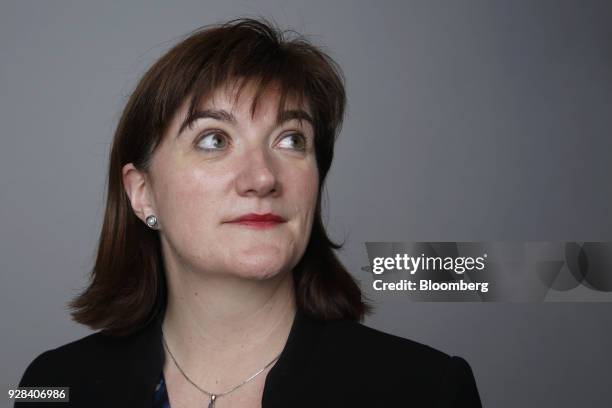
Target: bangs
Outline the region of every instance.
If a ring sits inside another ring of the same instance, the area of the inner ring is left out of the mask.
[[[236,105],[246,89],[252,92],[249,109],[252,120],[263,97],[268,98],[272,97],[277,100],[276,113],[276,119],[277,123],[283,122],[285,112],[302,111],[309,113],[309,117],[314,116],[309,99],[303,88],[297,87],[295,83],[280,81],[278,77],[272,79],[250,75],[252,76],[229,77],[224,80],[220,80],[218,84],[209,84],[192,90],[185,124],[192,123],[199,109],[214,98],[217,93],[224,92],[232,105]],[[297,116],[294,118],[302,124],[303,116]]]
[[[233,105],[237,102],[246,87],[253,86],[254,92],[250,108],[251,118],[255,115],[262,96],[269,90],[278,91],[277,120],[291,103],[298,109],[313,110],[310,102],[313,97],[309,91],[312,79],[304,67],[304,56],[299,55],[299,41],[284,42],[283,33],[258,24],[251,26],[237,26],[229,28],[217,39],[218,43],[210,47],[211,53],[201,55],[201,68],[192,82],[194,86],[188,91],[191,96],[187,116],[189,121],[202,103],[209,99],[218,91],[224,91],[231,96]],[[310,112],[316,117],[316,112]]]

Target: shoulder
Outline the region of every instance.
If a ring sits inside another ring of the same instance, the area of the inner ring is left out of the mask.
[[[66,381],[67,374],[74,371],[80,365],[85,363],[87,356],[91,356],[98,352],[103,352],[104,347],[101,347],[105,336],[100,333],[94,333],[55,348],[49,349],[37,355],[27,366],[23,374],[19,385],[20,387],[46,385],[54,385],[54,383],[61,383]]]
[[[406,362],[410,362],[412,366],[427,370],[437,371],[447,366],[450,356],[444,352],[424,344],[370,327],[358,322],[343,320],[328,322],[325,333],[325,346],[346,357],[358,355],[379,365],[383,364],[391,367]]]
[[[56,348],[46,350],[34,358],[26,368],[19,383],[19,387],[69,387],[70,406],[85,406],[89,407],[108,406],[117,406],[117,398],[121,399],[123,406],[140,406],[154,388],[162,366],[162,348],[157,336],[157,325],[149,325],[147,329],[139,329],[129,335],[121,336],[112,336],[100,331],[80,338]]]
[[[77,381],[81,381],[89,374],[101,369],[106,365],[123,349],[129,346],[131,338],[113,338],[101,332],[96,332],[57,347],[49,349],[37,355],[27,366],[19,383],[19,387],[36,386],[51,386],[61,384],[69,385]]]
[[[323,357],[335,362],[329,369],[335,372],[335,377],[345,378],[354,384],[360,384],[366,389],[378,389],[393,390],[400,393],[404,390],[410,390],[411,401],[428,401],[437,400],[440,406],[450,406],[477,407],[481,406],[472,370],[468,362],[462,357],[453,356],[425,344],[378,330],[354,321],[341,320],[328,322],[321,346]],[[396,397],[390,397],[389,403],[397,403]]]

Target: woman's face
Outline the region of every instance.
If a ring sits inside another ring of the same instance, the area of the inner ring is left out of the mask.
[[[310,236],[318,190],[318,173],[315,154],[313,125],[309,120],[297,121],[296,115],[308,118],[312,116],[309,110],[288,104],[287,120],[277,124],[277,93],[271,88],[260,98],[257,110],[252,118],[250,111],[253,89],[247,86],[235,104],[225,91],[220,91],[199,108],[202,116],[180,131],[181,125],[186,120],[187,104],[183,105],[172,122],[162,143],[154,153],[145,189],[150,207],[142,216],[155,214],[158,219],[165,258],[187,272],[214,274],[230,274],[246,278],[264,279],[292,269],[302,257]],[[250,213],[261,214],[274,213],[286,221],[270,225],[237,223],[232,220]]]

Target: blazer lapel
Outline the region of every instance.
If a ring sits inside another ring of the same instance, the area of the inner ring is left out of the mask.
[[[295,406],[300,406],[301,396],[310,391],[307,381],[313,377],[309,373],[309,365],[321,339],[325,325],[324,321],[314,320],[298,309],[285,346],[278,361],[270,370],[266,378],[262,402],[262,408],[275,408]]]

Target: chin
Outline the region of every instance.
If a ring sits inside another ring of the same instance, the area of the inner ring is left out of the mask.
[[[285,262],[280,262],[282,258],[277,257],[270,259],[259,256],[252,259],[247,259],[243,258],[239,264],[230,269],[234,271],[238,276],[250,279],[260,280],[264,280],[272,278],[282,273],[286,268]]]
[[[281,242],[277,239],[261,239],[256,241],[252,239],[246,240],[236,239],[232,242],[224,241],[222,256],[225,270],[230,271],[237,276],[252,279],[264,280],[272,278],[284,271],[292,269],[294,259],[297,254],[293,245],[287,245],[287,242]],[[293,238],[289,237],[286,239],[290,240]]]
[[[248,270],[243,270],[236,272],[236,275],[244,279],[259,280],[264,281],[273,278],[282,273],[282,270],[274,269],[257,269],[253,268]]]

